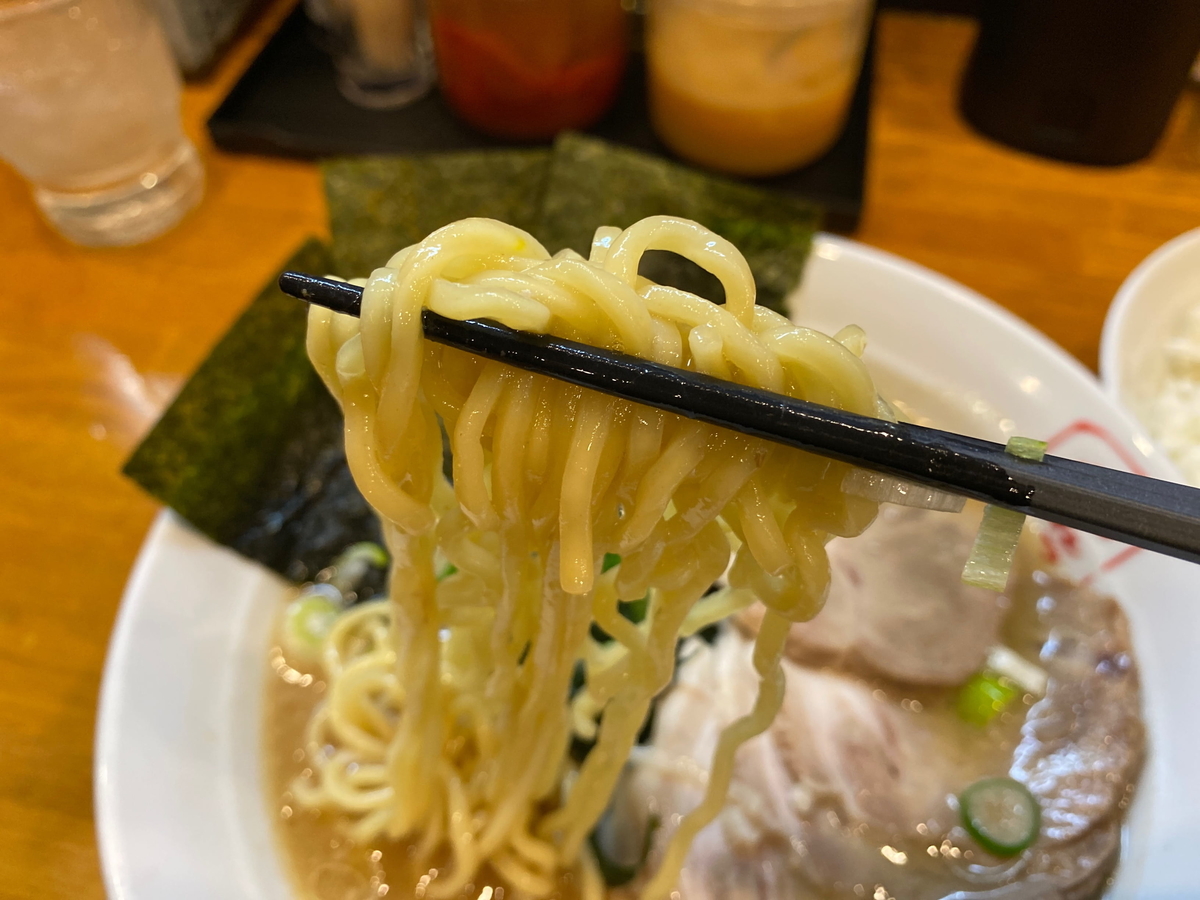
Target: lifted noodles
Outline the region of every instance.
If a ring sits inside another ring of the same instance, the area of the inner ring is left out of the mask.
[[[568,250],[551,257],[528,233],[492,220],[465,219],[396,254],[365,283],[361,320],[311,307],[308,354],[345,413],[347,458],[358,486],[380,516],[393,561],[389,599],[357,606],[340,618],[322,650],[329,690],[308,726],[310,749],[314,775],[294,787],[299,802],[346,813],[360,842],[383,837],[413,841],[418,857],[442,864],[426,895],[443,899],[459,894],[485,863],[522,895],[545,896],[571,871],[589,900],[605,890],[586,839],[604,811],[654,697],[672,681],[677,640],[760,599],[768,609],[753,652],[761,687],[753,710],[723,732],[703,802],[682,821],[658,871],[643,884],[644,900],[663,900],[674,888],[692,837],[721,811],[738,745],[767,728],[783,701],[780,661],[788,626],[817,614],[829,582],[826,540],[860,533],[873,520],[877,504],[842,491],[851,467],[599,394],[423,341],[420,313],[426,307],[456,319],[488,318],[522,330],[553,334],[868,415],[887,415],[860,359],[862,341],[847,331],[846,345],[756,305],[752,272],[732,244],[693,222],[654,216],[622,230],[599,228],[588,261]],[[639,261],[648,248],[674,251],[713,273],[725,287],[724,307],[638,276]],[[639,625],[621,616],[617,604],[648,596],[647,615]],[[572,733],[597,742],[581,765],[568,755]],[[452,442],[453,487],[444,479],[440,417]],[[728,589],[705,596],[733,556]],[[586,683],[571,699],[572,674],[582,662]],[[435,570],[444,556],[458,571],[439,581]],[[593,622],[615,639],[601,644],[589,635]],[[606,553],[620,554],[621,564],[601,573]]]

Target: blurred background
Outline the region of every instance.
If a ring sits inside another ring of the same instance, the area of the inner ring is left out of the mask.
[[[1200,94],[1193,65],[1200,50],[1200,6],[1191,0],[891,0],[291,0],[0,0],[0,308],[0,428],[5,436],[0,477],[0,574],[18,598],[0,610],[0,897],[103,896],[92,818],[91,742],[99,674],[123,582],[157,506],[119,474],[130,450],[246,303],[306,238],[330,233],[319,159],[367,154],[431,155],[548,146],[562,131],[584,131],[607,143],[819,207],[825,227],[926,265],[1014,311],[1095,370],[1108,306],[1131,269],[1163,243],[1200,226]]]

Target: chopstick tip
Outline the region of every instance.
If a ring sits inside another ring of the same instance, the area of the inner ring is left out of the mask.
[[[354,284],[292,271],[285,271],[279,276],[278,285],[283,293],[301,300],[328,308],[336,312],[354,316],[359,315],[361,305],[362,289]]]

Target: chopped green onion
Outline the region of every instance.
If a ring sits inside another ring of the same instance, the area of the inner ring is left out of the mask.
[[[646,861],[652,845],[653,837],[660,823],[659,816],[651,814],[648,819],[646,829],[640,850],[639,858],[631,862],[623,862],[606,852],[600,834],[603,822],[589,835],[589,841],[601,875],[608,886],[617,887],[631,882]]]
[[[620,555],[613,553],[605,553],[602,564],[602,573],[606,572],[620,564],[622,558]]]
[[[1015,436],[1009,439],[1006,445],[1006,452],[1016,457],[1036,461],[1042,461],[1048,446],[1046,442],[1025,437]]]
[[[439,582],[455,574],[459,571],[457,567],[453,563],[447,562],[443,568],[438,572],[436,577]]]
[[[1018,687],[1037,697],[1044,696],[1049,678],[1046,671],[1034,663],[1030,662],[1010,648],[1003,645],[995,645],[989,651],[986,668],[991,671],[1010,680]]]
[[[324,641],[342,610],[341,595],[330,585],[316,584],[306,588],[285,609],[282,638],[285,653],[296,658],[312,661],[318,658]]]
[[[1036,799],[1024,785],[1008,777],[995,777],[981,780],[968,787],[959,797],[960,812],[963,825],[978,844],[986,851],[998,857],[1011,857],[1028,848],[1037,838],[1040,827],[1040,808]]]
[[[373,542],[360,542],[350,546],[339,555],[331,565],[332,573],[327,581],[343,593],[347,593],[355,589],[370,568],[384,568],[388,565],[389,559],[387,552],[379,545]]]
[[[618,604],[618,612],[627,619],[635,624],[640,624],[645,618],[648,610],[649,600],[649,593],[645,596],[635,601],[620,601]]]
[[[962,575],[963,582],[969,585],[1000,592],[1005,588],[1025,518],[1024,514],[990,505],[985,509],[981,525]]]
[[[984,671],[973,676],[960,687],[956,700],[956,709],[960,718],[970,724],[981,728],[986,726],[1018,696],[1019,690],[1008,678],[989,671]]]

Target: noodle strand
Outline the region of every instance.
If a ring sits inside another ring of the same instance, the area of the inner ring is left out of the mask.
[[[755,305],[751,270],[732,244],[693,222],[654,216],[627,228],[598,229],[587,260],[568,250],[553,257],[528,233],[486,218],[460,221],[397,253],[365,282],[361,319],[311,308],[307,348],[317,371],[344,409],[346,458],[357,485],[380,517],[393,562],[388,600],[359,605],[338,619],[322,651],[328,692],[309,723],[307,738],[312,775],[296,784],[297,803],[341,812],[357,840],[410,840],[416,859],[439,861],[426,893],[434,900],[457,896],[488,867],[524,897],[545,898],[570,874],[585,900],[600,900],[605,888],[586,840],[608,805],[655,697],[672,682],[678,641],[758,599],[769,608],[754,651],[761,686],[753,709],[721,734],[703,801],[679,823],[658,870],[643,884],[643,900],[663,900],[674,888],[691,840],[724,804],[738,746],[767,727],[782,702],[780,659],[789,625],[819,611],[830,576],[823,546],[831,536],[856,534],[868,525],[876,508],[841,491],[848,467],[507,367],[423,340],[420,311],[429,307],[450,318],[489,318],[520,329],[573,339],[871,415],[881,410],[861,354],[862,331],[844,330],[836,341]],[[677,252],[719,278],[726,291],[724,307],[639,276],[640,259],[649,249]],[[569,755],[573,735],[596,742],[581,764]],[[453,450],[453,484],[443,477],[443,430]],[[624,617],[622,603],[645,601],[640,623]],[[457,570],[437,580],[434,554]],[[729,588],[703,598],[727,568]]]

